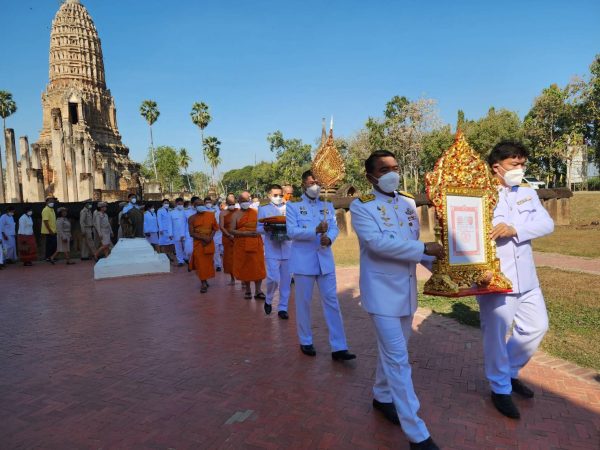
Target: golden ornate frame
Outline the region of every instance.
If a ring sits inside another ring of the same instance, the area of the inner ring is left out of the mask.
[[[493,210],[498,201],[498,181],[492,175],[487,165],[475,151],[469,146],[462,132],[458,131],[453,144],[438,160],[433,171],[426,175],[427,194],[436,211],[437,224],[435,228],[436,238],[445,248],[445,256],[436,260],[433,264],[432,277],[425,283],[424,294],[455,297],[497,292],[510,292],[512,288],[511,282],[501,273],[499,261],[496,257],[495,241],[484,239],[485,263],[450,264],[447,209],[447,196],[452,195],[481,198],[483,206],[483,231],[487,237],[492,229]]]

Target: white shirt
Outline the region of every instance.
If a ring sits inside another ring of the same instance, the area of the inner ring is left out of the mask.
[[[8,236],[15,236],[16,222],[15,224],[14,216],[11,216],[6,213],[0,216],[0,231]]]
[[[19,225],[18,234],[23,235],[32,235],[34,234],[33,229],[33,221],[31,217],[26,214],[23,214],[19,219]]]
[[[263,223],[259,222],[256,230],[264,236],[265,258],[270,259],[287,260],[290,256],[292,241],[288,239],[286,240],[279,240],[273,239],[269,233],[265,232]],[[272,203],[259,207],[258,218],[259,220],[265,218],[277,216],[286,216],[286,208],[285,204],[279,205],[275,205]]]
[[[170,215],[172,223],[172,235],[176,240],[186,236],[188,228],[187,216],[185,210],[180,210],[176,208],[170,212]]]

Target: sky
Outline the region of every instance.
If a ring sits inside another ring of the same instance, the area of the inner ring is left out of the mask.
[[[484,116],[490,106],[514,110],[523,118],[542,89],[553,83],[563,86],[576,75],[585,75],[595,55],[600,52],[600,0],[487,1],[317,0],[81,0],[94,20],[102,42],[107,84],[116,100],[118,127],[134,161],[144,161],[149,145],[149,128],[139,113],[140,103],[147,98],[157,101],[161,114],[153,129],[155,144],[187,148],[193,158],[190,170],[207,170],[201,155],[200,134],[189,115],[193,102],[205,101],[214,117],[204,134],[221,140],[222,172],[263,160],[274,160],[265,137],[278,129],[288,138],[299,138],[313,145],[320,136],[321,118],[334,116],[334,135],[349,137],[363,127],[368,117],[381,117],[386,102],[396,95],[435,99],[442,121],[454,124],[458,108],[464,110],[468,120]],[[3,33],[0,42],[0,90],[11,91],[19,109],[6,123],[19,136],[26,135],[35,143],[41,127],[41,95],[48,81],[48,56],[51,22],[61,2],[57,0],[0,0]]]

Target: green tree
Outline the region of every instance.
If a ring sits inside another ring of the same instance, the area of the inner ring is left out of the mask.
[[[181,175],[180,170],[180,161],[179,154],[176,149],[170,146],[158,146],[153,153],[150,149],[148,157],[144,163],[142,172],[145,176],[153,171],[155,165],[157,173],[157,179],[163,188],[173,192],[182,189],[184,185],[184,180]]]
[[[452,145],[454,138],[450,125],[446,125],[438,129],[433,130],[423,136],[421,167],[422,172],[425,173],[432,171],[435,164],[445,150],[446,150]]]
[[[226,192],[232,192],[236,193],[242,190],[249,190],[250,186],[249,184],[252,179],[253,165],[248,165],[238,169],[233,169],[228,171],[223,174],[222,181],[224,188]]]
[[[471,120],[465,120],[463,115],[461,128],[463,131],[467,140],[471,147],[483,156],[486,156],[496,144],[502,140],[523,140],[523,125],[518,115],[514,112],[504,109],[497,110],[491,106],[485,116],[475,121]]]
[[[150,149],[155,178],[158,179],[158,174],[156,164],[156,159],[154,150],[153,137],[152,125],[156,122],[160,114],[158,107],[156,102],[152,100],[144,100],[140,107],[140,112],[141,116],[145,119],[149,126],[150,132]]]
[[[203,140],[203,151],[205,159],[211,167],[212,173],[212,182],[216,187],[216,170],[219,165],[223,161],[220,157],[220,147],[221,143],[215,136],[210,136]]]
[[[283,184],[297,184],[301,178],[301,174],[306,170],[310,168],[311,162],[311,145],[303,143],[301,139],[285,139],[281,131],[277,130],[266,137],[269,144],[271,152],[275,153],[276,159],[274,166],[275,171],[278,175],[277,181]]]
[[[202,196],[206,196],[208,192],[210,183],[210,176],[204,172],[197,171],[191,173],[190,176],[192,184],[192,191],[198,195]]]
[[[190,181],[190,177],[188,171],[189,166],[192,160],[191,156],[189,154],[185,148],[180,148],[178,156],[179,156],[179,167],[183,170],[186,177],[189,191],[192,192],[192,186]]]
[[[202,102],[195,102],[192,107],[190,114],[192,122],[200,129],[202,151],[204,147],[204,129],[208,126],[212,119],[209,109],[209,107],[206,103]],[[207,161],[206,156],[204,153],[204,160]]]
[[[17,111],[17,106],[15,101],[14,101],[11,93],[6,91],[0,91],[0,116],[3,120],[3,126],[4,132],[6,129],[6,119]]]

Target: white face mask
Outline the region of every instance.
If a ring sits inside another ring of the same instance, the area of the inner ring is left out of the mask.
[[[196,206],[196,211],[200,213],[202,213],[206,211],[206,210],[205,206],[201,205],[197,205],[199,206]]]
[[[28,211],[26,214],[28,215],[26,216],[32,216],[32,211]]]
[[[130,203],[135,204],[137,200],[134,196],[133,198],[130,199]]]
[[[321,187],[317,184],[313,184],[313,185],[307,188],[306,188],[305,192],[309,198],[314,199],[315,199],[319,196],[321,189]]]
[[[283,200],[283,198],[281,197],[277,197],[273,196],[272,198],[271,196],[271,201],[273,204],[278,206],[282,204]]]
[[[151,209],[150,207],[150,212],[153,213],[155,212],[155,208],[153,206]]]
[[[241,209],[242,209],[246,210],[250,208],[251,202],[247,201],[245,202],[241,202],[240,205]]]
[[[500,175],[503,179],[507,186],[513,187],[520,185],[523,179],[524,175],[524,169],[514,169],[506,171],[504,175]],[[503,170],[507,170],[504,167]]]
[[[53,208],[54,207],[54,203],[50,202],[52,203],[48,203],[48,207]]]
[[[213,207],[212,203],[207,203],[204,205],[206,208],[207,209],[212,209],[212,205]]]
[[[378,179],[377,185],[382,192],[388,193],[392,193],[397,190],[400,182],[400,177],[399,173],[393,171],[385,174]]]
[[[181,211],[182,210],[184,209],[183,205],[176,205],[176,209]]]
[[[164,203],[166,204],[163,204],[163,208],[168,209],[169,208],[169,204],[168,203]]]
[[[235,210],[235,205],[229,205],[228,204],[227,209],[231,211]]]

